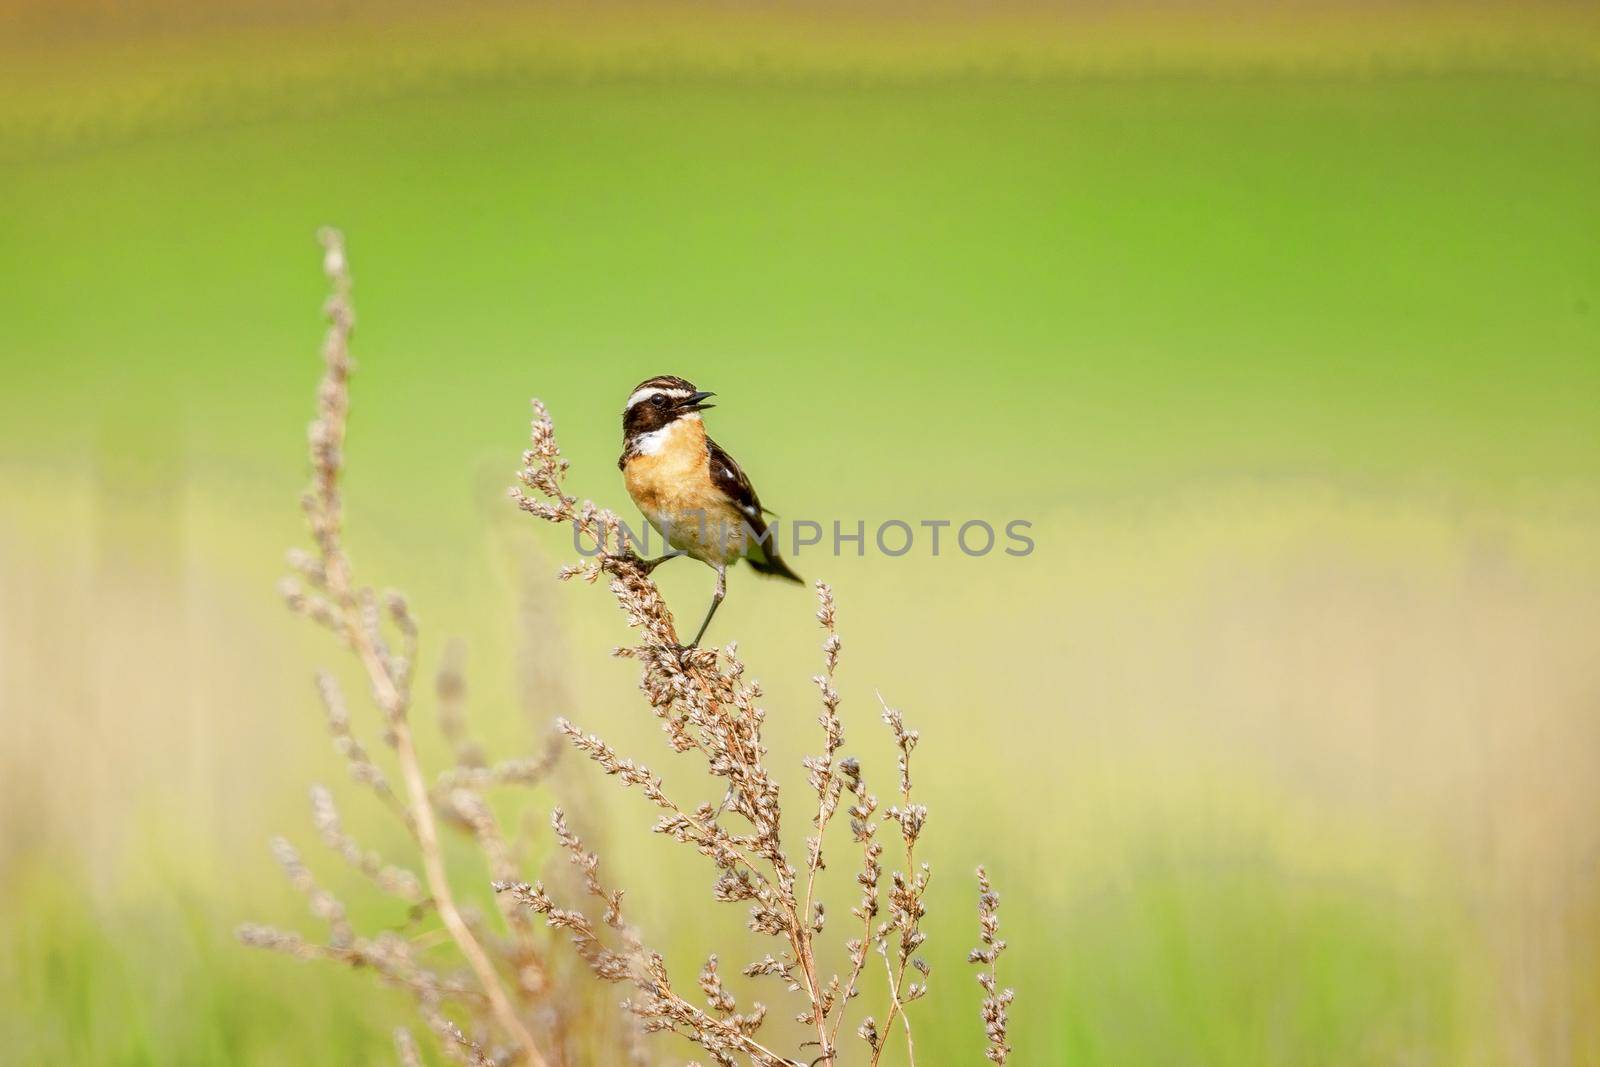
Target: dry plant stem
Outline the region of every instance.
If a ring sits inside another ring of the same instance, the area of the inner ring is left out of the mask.
[[[915,848],[926,810],[912,801],[911,753],[919,739],[917,732],[906,729],[900,712],[887,704],[879,693],[884,719],[894,732],[899,750],[899,781],[901,804],[888,813],[901,825],[906,867],[903,879],[898,874],[892,896],[892,920],[880,934],[878,947],[886,966],[892,1003],[883,1027],[889,1031],[898,1015],[905,1033],[909,1066],[915,1067],[915,1047],[910,1017],[906,1010],[905,971],[921,938],[918,924],[921,914],[921,896],[926,887],[926,872],[918,869],[915,859]],[[890,961],[887,934],[892,926],[901,929],[896,961]],[[887,1041],[876,1046],[870,1064],[874,1067],[880,1062]],[[913,987],[912,996],[922,995]]]
[[[621,892],[608,890],[599,882],[598,859],[567,826],[563,812],[558,807],[551,818],[556,836],[581,874],[588,893],[604,903],[604,921],[625,943],[621,952],[606,948],[596,926],[581,912],[556,908],[541,884],[497,882],[495,888],[545,916],[549,925],[568,930],[578,951],[600,979],[610,982],[629,982],[639,991],[640,1002],[628,1005],[648,1029],[678,1032],[702,1045],[718,1064],[732,1064],[731,1051],[743,1052],[759,1067],[797,1067],[796,1063],[755,1040],[752,1031],[760,1025],[761,1016],[737,1017],[733,1000],[722,992],[719,981],[708,987],[707,973],[714,976],[714,957],[701,980],[719,1014],[714,1015],[686,1001],[674,991],[661,956],[646,949],[635,930],[623,919]]]
[[[861,923],[861,936],[845,943],[852,964],[839,1003],[840,1007],[830,1031],[830,1047],[837,1049],[838,1035],[847,1013],[846,1008],[856,993],[858,983],[872,949],[874,920],[878,912],[879,883],[881,879],[881,867],[877,862],[883,847],[876,839],[877,826],[871,820],[877,808],[877,799],[867,790],[858,762],[852,759],[844,762],[840,768],[847,781],[854,800],[849,811],[851,831],[862,850],[861,866],[856,879],[863,892],[860,901],[852,913]],[[823,624],[829,627],[831,637],[831,616]]]
[[[885,953],[884,958],[891,1000],[891,1008],[885,1023],[885,1027],[891,1027],[898,1013],[903,1023],[906,1040],[908,1063],[911,1067],[915,1067],[916,1061],[914,1039],[909,1017],[900,998],[900,994],[904,976],[903,969],[898,975]],[[874,1053],[870,1064],[877,1065],[888,1042],[883,1042]]]
[[[687,839],[705,850],[720,850],[731,865],[747,872],[757,885],[772,894],[775,901],[783,901],[782,882],[775,883],[766,872],[738,847],[729,844],[727,832],[696,817],[659,791],[659,783],[645,767],[622,763],[604,742],[590,735],[583,735],[577,727],[563,719],[557,725],[572,738],[575,745],[586,752],[611,773],[618,774],[626,784],[642,785],[654,803],[674,816]],[[786,936],[797,960],[802,961],[801,974],[805,991],[812,1006],[807,1016],[816,1022],[825,1049],[829,1048],[819,996],[809,928],[799,923],[795,908],[780,904]],[[787,1064],[793,1062],[762,1047],[752,1039],[745,1038],[747,1050],[770,1058],[773,1064]],[[686,1011],[704,1015],[692,1006],[686,1006]],[[831,1052],[822,1062],[832,1062]]]
[[[835,607],[831,587],[819,580],[815,585],[819,600],[818,620],[827,634],[824,644],[825,672],[813,679],[820,692],[824,709],[818,719],[824,734],[824,752],[807,760],[811,784],[818,797],[818,809],[813,821],[816,835],[808,841],[807,876],[802,915],[809,928],[814,918],[816,880],[825,865],[823,851],[827,828],[838,806],[843,784],[835,768],[835,759],[844,741],[842,724],[838,714],[840,696],[833,684],[842,643],[835,629]],[[819,1062],[832,1067],[836,1057],[835,1044],[837,1025],[830,1030],[827,1024],[827,1013],[834,1005],[825,1003],[815,995],[815,962],[807,972],[811,978],[814,1022],[818,1032],[820,1048]],[[848,994],[837,1006],[842,1019],[849,999]],[[837,989],[837,977],[831,989]]]
[[[999,1067],[1003,1067],[1012,1050],[1008,1043],[1008,1011],[1015,992],[1009,988],[1002,990],[998,987],[997,960],[1007,947],[1005,941],[998,936],[999,920],[998,912],[999,896],[993,890],[984,867],[979,866],[976,871],[979,885],[980,946],[969,953],[969,962],[988,967],[976,976],[985,993],[981,1014],[989,1044],[984,1056]]]
[[[863,929],[860,944],[852,953],[851,969],[839,1003],[839,1010],[829,1031],[828,1048],[836,1052],[839,1032],[846,1016],[846,1008],[855,995],[858,981],[864,969],[866,960],[871,950],[869,943],[871,938],[873,913],[863,909],[862,914]],[[869,868],[875,865],[869,850],[864,867]]]
[[[443,923],[477,977],[497,1022],[517,1045],[522,1061],[532,1067],[549,1067],[528,1030],[519,1019],[494,966],[457,907],[441,853],[433,808],[408,722],[409,692],[396,675],[401,671],[377,646],[375,633],[351,578],[351,568],[342,546],[342,514],[338,488],[348,407],[349,341],[354,321],[350,300],[350,279],[340,233],[324,229],[319,236],[325,249],[325,270],[335,290],[326,307],[331,324],[324,344],[326,371],[319,393],[320,417],[313,430],[314,488],[307,502],[326,577],[326,588],[338,611],[340,632],[366,671],[374,698],[388,721],[430,894]]]
[[[419,1052],[409,1031],[404,1028],[398,1028],[394,1033],[394,1038],[397,1056],[401,1067],[423,1067]]]
[[[629,615],[630,623],[644,630],[644,644],[623,653],[645,662],[645,685],[677,751],[699,750],[714,772],[729,779],[729,804],[754,827],[754,835],[736,838],[714,827],[715,813],[708,810],[701,819],[691,818],[650,783],[651,800],[676,816],[660,829],[697,846],[727,871],[740,864],[750,870],[763,912],[762,931],[784,935],[810,1010],[802,1017],[816,1028],[819,1042],[827,1048],[824,1001],[811,942],[812,923],[796,896],[795,873],[780,843],[777,789],[761,762],[760,711],[751,703],[755,690],[737,681],[742,668],[729,652],[729,669],[719,669],[715,650],[683,650],[670,617],[644,563],[624,547],[621,553],[608,552],[606,546],[624,544],[615,515],[564,493],[561,483],[566,471],[547,411],[535,400],[536,419],[519,481],[539,496],[515,488],[512,494],[521,508],[549,522],[570,524],[597,546],[588,564],[565,569],[562,577],[611,578],[612,591]],[[585,745],[583,735],[567,723],[563,727],[592,758],[622,770],[622,762],[598,741]],[[755,858],[771,869],[764,875]],[[630,784],[646,784],[645,779],[634,777]]]

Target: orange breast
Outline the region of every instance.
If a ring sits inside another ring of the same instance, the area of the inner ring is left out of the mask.
[[[661,432],[661,437],[646,443],[646,448],[626,461],[623,471],[628,494],[650,522],[673,546],[707,562],[729,562],[743,554],[744,539],[740,514],[727,498],[712,482],[705,433],[700,419],[680,419]]]

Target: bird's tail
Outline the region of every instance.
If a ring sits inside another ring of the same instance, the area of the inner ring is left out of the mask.
[[[749,543],[746,558],[752,568],[762,574],[781,578],[803,584],[803,579],[791,569],[778,554],[776,547],[776,531],[766,527],[762,524],[760,529],[754,531],[756,535]]]
[[[784,579],[803,584],[804,580],[790,568],[784,560],[772,552],[768,552],[760,559],[754,553],[747,557],[751,567],[759,573]]]

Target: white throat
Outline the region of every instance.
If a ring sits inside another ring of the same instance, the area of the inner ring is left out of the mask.
[[[672,443],[674,437],[688,430],[687,423],[702,423],[701,417],[697,412],[681,416],[666,426],[654,431],[639,435],[635,440],[635,450],[639,455],[658,455]]]

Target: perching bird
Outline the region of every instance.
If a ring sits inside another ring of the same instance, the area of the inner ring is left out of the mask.
[[[726,568],[742,557],[758,572],[798,582],[803,581],[779,558],[774,530],[770,535],[760,500],[746,475],[732,457],[707,436],[700,413],[713,406],[704,402],[715,393],[697,390],[693,384],[676,376],[658,376],[640,383],[629,396],[623,415],[624,449],[619,461],[629,495],[670,547],[710,565],[718,575],[708,614],[688,649],[697,646],[726,593]],[[671,553],[645,563],[647,571],[679,553]]]

